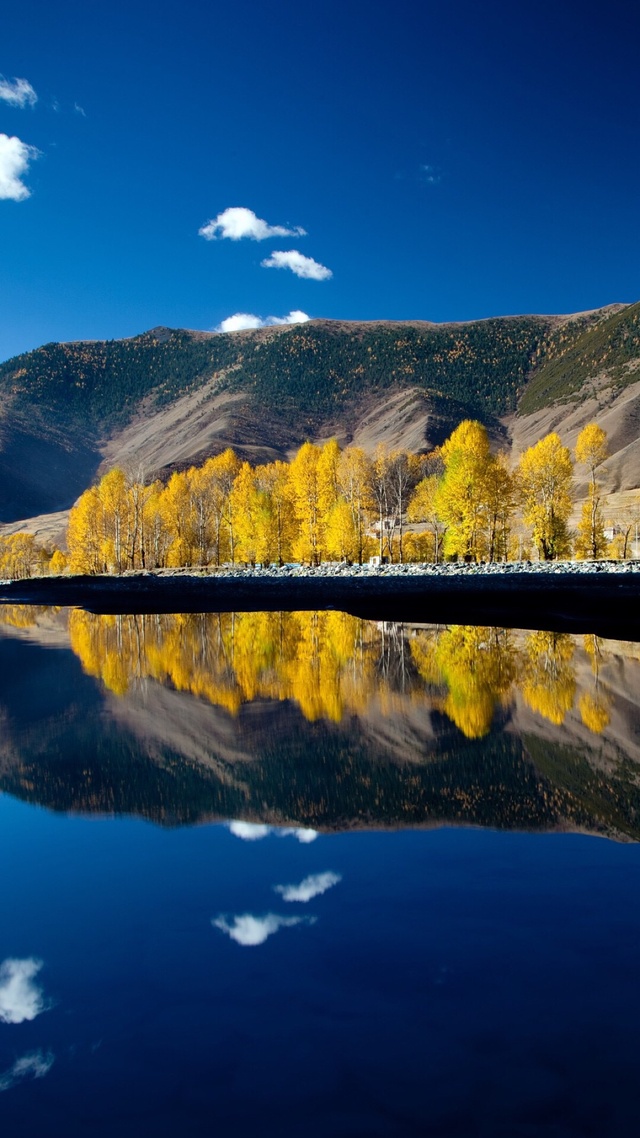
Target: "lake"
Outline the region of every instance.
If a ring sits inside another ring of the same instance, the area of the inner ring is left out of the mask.
[[[6,1136],[283,1136],[625,1136],[637,1133],[637,1055],[640,1044],[640,645],[580,636],[471,627],[415,627],[362,621],[338,612],[105,617],[74,610],[0,607],[0,915],[0,1128]]]

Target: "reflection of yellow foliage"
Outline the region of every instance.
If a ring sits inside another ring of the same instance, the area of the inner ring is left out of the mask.
[[[535,632],[527,637],[525,649],[525,666],[521,687],[523,698],[529,707],[556,725],[560,725],[573,705],[576,687],[575,673],[571,663],[574,652],[574,643],[569,635],[543,632]]]
[[[439,634],[427,632],[421,632],[410,639],[410,648],[411,656],[419,674],[428,684],[441,684],[443,679],[436,661],[436,654]]]
[[[469,626],[455,626],[437,635],[422,634],[411,641],[411,653],[420,674],[429,683],[446,683],[448,691],[441,708],[468,738],[479,738],[489,733],[497,704],[506,697],[515,679],[516,659],[511,635],[508,631]]]
[[[586,693],[581,696],[578,705],[583,724],[591,731],[599,735],[610,722],[610,717],[607,699],[601,691],[594,693]]]
[[[584,648],[591,662],[592,670],[597,677],[599,669],[599,665],[602,654],[602,646],[603,642],[601,638],[593,634],[584,635],[583,644]]]
[[[101,617],[75,610],[70,615],[70,640],[86,671],[100,679],[116,696],[125,694],[133,680],[150,676],[237,714],[242,704],[257,698],[296,701],[307,719],[328,718],[339,722],[345,713],[362,711],[374,690],[375,661],[371,650],[375,634],[372,626],[343,613],[254,613],[209,615]]]
[[[48,611],[59,612],[59,609],[50,609],[44,606],[20,605],[0,605],[0,623],[19,629],[24,629],[33,627],[37,625],[39,616]]]
[[[382,714],[400,714],[408,699],[426,698],[471,739],[484,737],[490,730],[496,713],[518,683],[527,706],[559,726],[575,701],[574,640],[570,636],[539,632],[527,635],[523,651],[515,647],[515,634],[506,630],[465,626],[419,632],[406,638],[403,628],[382,628],[340,612],[192,614],[167,616],[98,616],[74,610],[69,617],[70,641],[86,672],[100,679],[112,693],[122,697],[137,682],[149,677],[236,714],[244,704],[257,699],[295,702],[309,722],[324,719],[339,722],[347,715],[363,714],[374,697]],[[598,684],[593,694],[582,694],[578,704],[584,725],[597,734],[609,723],[608,698]],[[4,621],[18,624],[31,620],[31,608],[3,611]],[[590,654],[600,654],[600,645],[594,641],[585,645]],[[416,690],[416,673],[431,691]]]
[[[444,711],[468,738],[480,738],[489,732],[497,704],[509,691],[515,675],[513,644],[509,632],[469,626],[453,627],[442,635],[439,642],[436,659],[450,690],[444,704]]]

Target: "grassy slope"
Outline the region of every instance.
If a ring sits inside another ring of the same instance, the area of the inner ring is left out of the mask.
[[[603,310],[577,318],[553,331],[541,347],[534,361],[533,374],[520,401],[518,411],[524,414],[532,413],[558,402],[578,400],[586,384],[591,395],[590,380],[601,379],[609,386],[619,389],[640,379],[640,302],[618,311]]]

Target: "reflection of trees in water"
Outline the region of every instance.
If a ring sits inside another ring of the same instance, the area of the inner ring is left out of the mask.
[[[572,664],[575,648],[573,638],[566,634],[535,632],[526,637],[521,686],[522,695],[527,705],[555,725],[560,725],[573,706],[576,689],[575,669]]]
[[[583,693],[579,699],[578,706],[583,723],[592,733],[600,734],[610,722],[611,696],[601,684],[599,673],[603,654],[602,639],[594,635],[586,635],[583,641],[585,650],[591,661],[593,677],[593,689]]]
[[[497,706],[506,701],[512,687],[516,673],[516,656],[512,633],[507,630],[469,626],[455,626],[435,634],[424,634],[411,640],[411,651],[419,672],[429,684],[446,684],[446,695],[436,703],[468,738],[481,738],[490,731]]]
[[[72,643],[86,670],[132,700],[103,702],[93,683],[83,678],[69,652],[60,656],[60,680],[51,685],[51,656],[42,650],[34,658],[50,665],[40,674],[24,666],[25,684],[9,683],[0,760],[1,789],[59,809],[139,813],[169,824],[213,815],[279,824],[337,828],[371,824],[402,825],[441,821],[508,827],[578,827],[639,837],[640,793],[636,782],[637,766],[611,736],[603,750],[600,743],[525,722],[527,736],[492,729],[520,688],[557,722],[570,697],[590,731],[603,731],[610,696],[599,676],[610,657],[601,642],[585,642],[586,658],[574,639],[470,627],[413,630],[394,625],[379,626],[337,613],[98,617],[78,612],[69,615]],[[13,678],[15,661],[29,657],[20,632],[41,615],[10,611],[15,633],[4,641],[4,674]],[[182,699],[171,688],[199,696],[202,707]],[[34,691],[42,696],[35,730],[32,721]],[[580,691],[575,683],[576,660],[582,667]],[[234,724],[217,707],[238,715]]]
[[[242,705],[257,699],[292,700],[309,722],[325,719],[338,723],[347,715],[361,715],[375,698],[382,713],[392,715],[402,700],[424,703],[447,716],[469,740],[488,735],[497,714],[519,692],[529,709],[558,726],[575,705],[586,728],[599,735],[610,722],[611,698],[599,675],[605,648],[597,636],[584,636],[583,647],[591,663],[592,683],[576,697],[575,639],[567,634],[535,632],[522,637],[510,630],[471,626],[413,630],[397,624],[376,624],[339,612],[322,612],[101,616],[74,610],[68,615],[71,645],[87,673],[100,679],[110,691],[121,697],[143,679],[151,678],[219,706],[236,716]],[[1,614],[4,623],[20,629],[35,623],[41,610],[6,605]]]
[[[87,672],[101,679],[110,690],[121,696],[135,680],[150,677],[205,699],[236,714],[244,703],[257,699],[294,700],[310,722],[324,717],[338,723],[346,713],[361,713],[375,690],[375,626],[340,612],[209,614],[204,615],[101,617],[75,610],[70,617],[71,644]]]

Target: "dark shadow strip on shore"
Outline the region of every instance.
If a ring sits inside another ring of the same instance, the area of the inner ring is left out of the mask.
[[[124,577],[90,576],[34,578],[0,585],[0,603],[79,607],[98,614],[258,611],[292,611],[337,609],[368,620],[413,623],[469,624],[576,633],[591,633],[607,638],[640,642],[640,575],[603,572],[593,573],[546,574],[521,572],[458,575],[318,577],[242,577],[138,574]]]

